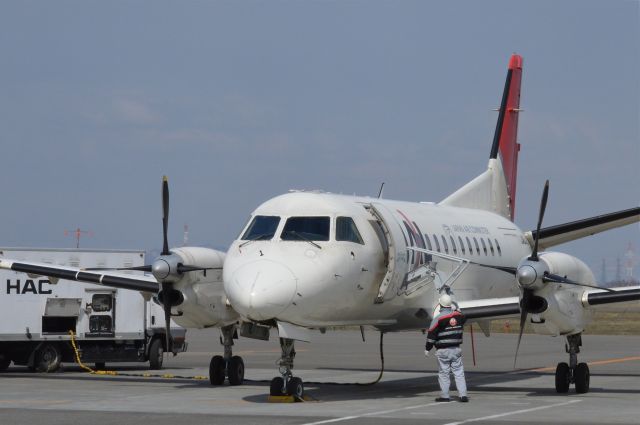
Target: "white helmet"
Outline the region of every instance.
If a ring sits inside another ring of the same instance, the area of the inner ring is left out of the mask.
[[[451,296],[445,293],[441,295],[439,299],[439,303],[441,307],[451,307],[452,303],[452,299]]]

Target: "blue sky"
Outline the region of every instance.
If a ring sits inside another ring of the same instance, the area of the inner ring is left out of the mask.
[[[519,176],[515,221],[526,230],[534,226],[544,179],[552,180],[546,226],[638,205],[640,198],[640,22],[638,1],[274,1],[189,1],[4,1],[0,3],[0,141],[3,151],[0,178],[4,190],[0,212],[0,246],[71,247],[74,243],[63,231],[79,227],[94,232],[81,246],[100,248],[152,248],[161,245],[160,176],[169,174],[171,187],[171,244],[181,244],[183,224],[190,224],[190,243],[227,247],[256,205],[291,188],[374,195],[384,180],[386,198],[438,201],[485,169],[509,55],[516,52],[524,56]],[[636,225],[556,248],[585,259],[599,278],[602,257],[612,264],[632,241],[640,253],[640,228]]]

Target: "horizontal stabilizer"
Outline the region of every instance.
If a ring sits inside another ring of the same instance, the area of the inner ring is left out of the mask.
[[[607,214],[540,229],[539,242],[540,249],[545,249],[557,245],[599,233],[608,230],[634,223],[640,221],[640,207],[629,209]],[[536,237],[536,230],[525,232],[525,236],[532,246]]]

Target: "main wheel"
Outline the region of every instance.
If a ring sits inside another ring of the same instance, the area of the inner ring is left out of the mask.
[[[304,396],[304,388],[303,383],[301,379],[293,376],[287,384],[287,393],[290,395],[300,399]]]
[[[56,371],[59,367],[61,362],[61,355],[60,350],[56,344],[46,343],[35,353],[35,371],[40,372],[47,373]]]
[[[162,368],[163,362],[163,357],[164,351],[163,344],[161,338],[156,338],[152,340],[149,349],[148,359],[149,358],[150,369],[154,370],[158,370]]]
[[[282,396],[283,394],[284,381],[282,377],[276,377],[271,380],[270,387],[270,395],[273,396]]]
[[[579,363],[576,367],[574,374],[576,392],[581,394],[589,392],[590,376],[590,372],[587,363]]]
[[[0,357],[0,372],[6,371],[10,365],[11,364],[11,360],[4,357]]]
[[[555,385],[557,393],[567,393],[569,389],[570,381],[570,369],[567,363],[562,362],[558,363],[555,374]]]
[[[210,381],[211,385],[223,385],[225,378],[225,362],[222,356],[217,355],[212,357],[210,364],[209,371]]]
[[[243,361],[240,356],[233,356],[230,360],[227,366],[227,373],[230,385],[242,385],[244,380],[244,375],[245,369]]]

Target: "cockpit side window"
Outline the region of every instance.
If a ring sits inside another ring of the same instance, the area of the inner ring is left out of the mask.
[[[364,244],[364,243],[355,223],[351,217],[337,217],[336,222],[336,241],[345,241],[352,242],[360,244]]]
[[[268,240],[272,239],[280,221],[280,217],[274,216],[264,216],[258,215],[253,218],[251,223],[240,240]]]
[[[330,225],[330,217],[289,217],[286,222],[281,237],[282,240],[295,241],[302,241],[306,240],[315,241],[329,241]]]

